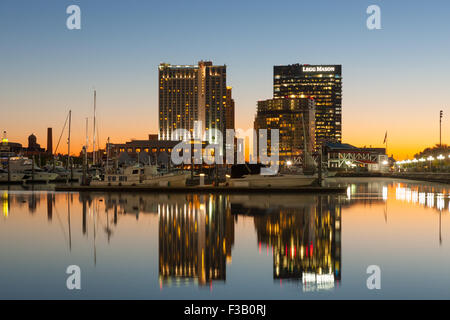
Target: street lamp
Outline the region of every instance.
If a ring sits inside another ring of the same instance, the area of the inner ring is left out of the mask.
[[[438,157],[437,155],[437,159],[439,160],[439,166],[442,167],[442,160],[445,159],[445,155],[444,157],[441,153]]]
[[[443,111],[441,109],[440,112],[440,130],[439,128],[440,132],[440,148],[442,148],[442,136],[441,132],[442,124]]]
[[[432,162],[434,159],[434,157],[433,156],[429,156],[427,159],[429,162],[430,160],[430,171],[432,171]]]

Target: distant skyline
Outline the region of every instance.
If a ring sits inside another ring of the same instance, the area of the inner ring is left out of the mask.
[[[42,148],[46,146],[47,127],[52,127],[55,147],[69,109],[72,110],[72,149],[77,155],[85,140],[85,118],[89,117],[90,151],[92,143],[93,90],[97,89],[97,112],[100,146],[104,148],[108,135],[114,144],[134,139],[146,139],[150,133],[158,133],[158,65],[162,62],[177,64],[195,64],[201,60],[210,60],[219,65],[227,64],[227,85],[233,87],[236,112],[236,128],[252,128],[257,101],[272,98],[273,66],[289,64],[342,64],[343,77],[343,142],[359,146],[383,147],[384,134],[388,130],[388,153],[401,160],[439,142],[439,110],[443,110],[442,143],[448,145],[450,134],[450,109],[446,106],[450,101],[450,45],[448,41],[450,4],[447,0],[415,1],[347,0],[297,1],[162,1],[2,0],[0,4],[0,59],[2,63],[0,79],[0,131],[7,130],[9,140],[27,145],[27,137],[34,132]],[[66,25],[66,8],[72,4],[80,5],[82,15],[82,30],[67,30]],[[366,8],[374,3],[381,7],[382,30],[367,30],[366,25]],[[66,153],[65,136],[60,147]]]

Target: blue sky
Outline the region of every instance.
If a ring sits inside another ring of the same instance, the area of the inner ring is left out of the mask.
[[[343,65],[343,135],[346,143],[381,145],[387,129],[392,151],[404,157],[438,141],[437,114],[449,102],[450,46],[450,1],[365,0],[289,1],[148,1],[138,0],[116,1],[94,0],[84,1],[42,0],[38,1],[2,0],[0,6],[0,107],[2,111],[0,129],[7,130],[11,140],[23,142],[32,131],[44,145],[46,128],[52,125],[59,134],[68,109],[72,109],[74,122],[74,138],[84,140],[84,118],[92,116],[92,91],[95,87],[98,92],[100,139],[105,141],[107,136],[118,142],[131,138],[145,138],[148,133],[157,131],[157,67],[160,62],[179,64],[193,64],[202,59],[228,65],[228,78],[236,103],[237,127],[251,128],[257,100],[271,98],[273,65],[296,63]],[[366,7],[374,3],[381,7],[382,30],[367,30],[366,25]],[[66,29],[66,8],[72,4],[80,5],[82,15],[82,30]],[[450,132],[444,125],[444,137]]]

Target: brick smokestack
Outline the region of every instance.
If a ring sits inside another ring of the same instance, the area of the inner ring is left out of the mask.
[[[47,133],[47,153],[49,154],[53,154],[53,141],[52,132],[52,128],[48,128]]]

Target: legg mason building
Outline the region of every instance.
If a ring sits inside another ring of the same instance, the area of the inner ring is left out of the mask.
[[[342,138],[342,88],[341,65],[310,65],[292,64],[294,65],[274,66],[274,83],[273,94],[274,98],[297,98],[310,97],[314,99],[316,105],[315,124],[315,140],[316,148],[322,145],[326,142],[336,142],[340,143]]]

